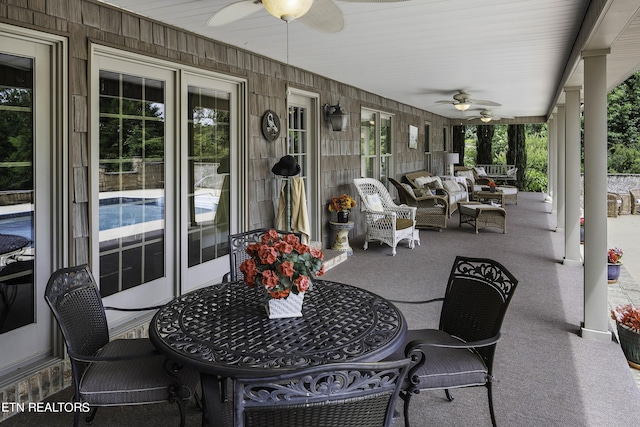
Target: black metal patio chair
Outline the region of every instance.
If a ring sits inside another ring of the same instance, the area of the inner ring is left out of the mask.
[[[409,359],[402,359],[397,361],[364,363],[339,363],[316,366],[297,371],[265,378],[238,378],[234,380],[234,427],[280,427],[302,426],[307,427],[366,427],[379,426],[389,427],[393,420],[394,406],[409,363]]]
[[[412,361],[407,380],[400,395],[404,402],[405,427],[409,427],[409,406],[412,396],[423,390],[444,389],[449,402],[453,400],[449,390],[454,388],[478,386],[485,386],[487,390],[491,420],[494,427],[496,423],[493,405],[492,391],[494,355],[504,317],[518,282],[509,271],[496,261],[479,258],[469,258],[457,256],[450,274],[444,298],[418,302],[402,301],[393,301],[403,303],[428,303],[436,301],[443,301],[438,329],[409,330],[404,351],[397,351],[390,359],[410,357]]]
[[[135,405],[170,401],[178,404],[180,410],[181,426],[185,424],[185,404],[194,393],[199,379],[198,372],[177,365],[158,352],[148,338],[109,340],[109,331],[104,307],[94,278],[86,265],[57,270],[50,278],[45,291],[45,298],[55,317],[63,334],[71,364],[75,392],[73,401],[87,404],[94,409],[86,420],[91,423],[99,406]],[[78,427],[80,412],[79,407],[74,414],[74,426]]]
[[[229,243],[229,249],[230,271],[223,276],[223,282],[242,280],[245,278],[239,268],[241,263],[250,258],[250,257],[245,250],[251,244],[260,241],[261,237],[271,229],[266,228],[256,229],[240,233],[229,235],[228,239]],[[298,232],[288,232],[279,230],[275,230],[282,236],[289,234],[293,234],[300,239],[302,234]]]

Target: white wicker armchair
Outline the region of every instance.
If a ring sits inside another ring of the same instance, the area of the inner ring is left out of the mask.
[[[365,214],[367,227],[364,249],[367,250],[369,241],[377,241],[387,244],[392,247],[392,255],[396,255],[396,245],[402,240],[407,240],[410,248],[414,248],[414,237],[416,218],[416,208],[408,206],[399,206],[394,203],[387,189],[380,181],[369,178],[355,178],[354,183],[361,199],[360,203],[361,209]]]

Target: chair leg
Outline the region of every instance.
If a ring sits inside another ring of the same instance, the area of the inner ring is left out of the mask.
[[[403,392],[399,395],[404,402],[403,409],[405,423],[405,427],[410,427],[409,414],[409,405],[412,393],[410,392]]]
[[[454,400],[454,398],[451,394],[449,390],[450,389],[445,389],[445,393],[447,398],[450,402]]]
[[[186,419],[186,407],[188,400],[184,399],[183,399],[176,402],[179,408],[180,416],[180,425],[181,427],[185,427]]]
[[[491,382],[490,382],[488,383],[487,384],[487,389],[488,395],[489,407],[492,424],[493,427],[497,427],[495,416],[493,405],[492,393],[492,389]]]
[[[78,409],[77,408],[74,412],[74,417],[73,426],[75,427],[79,427],[79,421],[80,413]]]
[[[93,421],[96,415],[98,408],[99,407],[94,407],[92,411],[88,417],[86,418],[86,422],[89,424],[91,424]]]

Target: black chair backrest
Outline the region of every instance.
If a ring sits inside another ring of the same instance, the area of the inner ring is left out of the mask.
[[[53,273],[48,282],[45,292],[45,298],[55,317],[64,336],[65,342],[69,351],[79,355],[92,356],[101,348],[109,342],[109,334],[107,321],[101,297],[94,278],[87,265],[61,269]],[[74,367],[79,370],[78,375],[82,373],[84,364]]]
[[[449,334],[460,338],[466,341],[473,341],[491,338],[499,333],[507,309],[518,282],[512,274],[499,263],[493,260],[481,258],[470,258],[458,256],[455,260],[449,278],[442,308],[439,328]],[[487,360],[492,357],[495,346],[475,349]]]
[[[393,420],[394,405],[409,363],[409,358],[397,361],[368,363],[338,363],[311,367],[294,372],[266,378],[237,378],[234,383],[235,406],[234,425],[238,427],[263,426],[347,427],[390,426]]]
[[[229,277],[229,281],[243,280],[244,276],[239,268],[241,263],[250,258],[246,251],[247,246],[255,242],[259,242],[262,236],[271,229],[255,229],[246,232],[230,235],[228,236],[230,254],[229,255],[230,264]],[[296,232],[288,233],[286,231],[276,230],[281,236],[292,234],[296,235],[300,240],[301,234]]]

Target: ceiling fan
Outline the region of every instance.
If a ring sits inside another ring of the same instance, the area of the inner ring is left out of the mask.
[[[487,109],[484,109],[479,111],[479,115],[475,116],[467,117],[467,120],[471,120],[480,119],[482,122],[487,123],[493,120],[508,119],[512,119],[515,117],[502,116],[498,117],[493,115],[493,112]]]
[[[264,10],[276,17],[288,22],[297,19],[307,26],[315,30],[326,33],[335,33],[341,31],[344,27],[344,17],[342,12],[333,0],[242,0],[224,7],[213,14],[207,21],[207,25],[215,27],[222,26],[241,19],[258,12]],[[409,0],[338,0],[343,2],[354,3],[388,3],[408,1]],[[290,9],[284,8],[290,6]]]
[[[460,111],[464,111],[470,108],[471,104],[475,104],[489,106],[494,106],[498,107],[502,105],[492,101],[472,99],[470,94],[463,90],[459,90],[454,96],[453,94],[453,100],[444,100],[436,101],[436,104],[453,104],[456,109]]]

